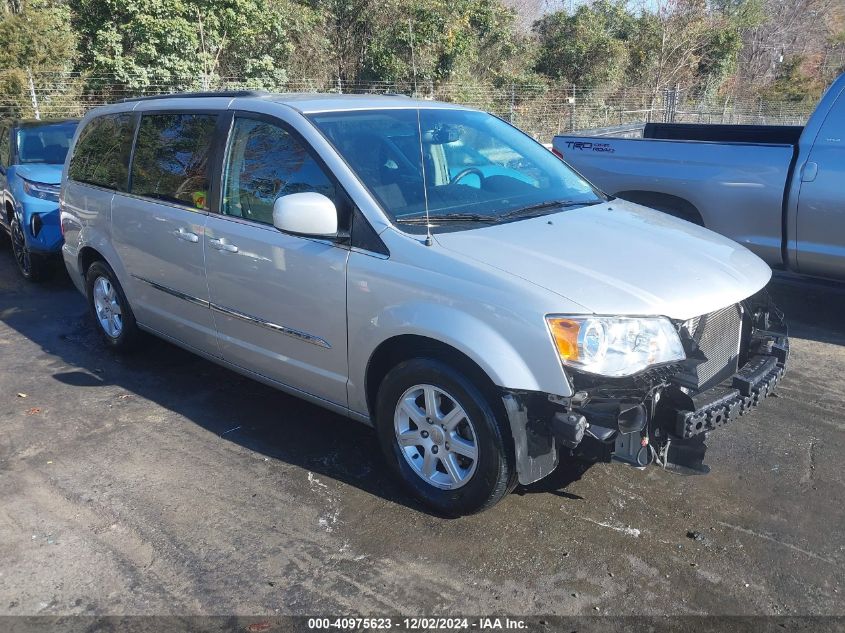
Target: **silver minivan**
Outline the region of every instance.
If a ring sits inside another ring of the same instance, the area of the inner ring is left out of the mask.
[[[253,378],[375,427],[387,462],[411,492],[436,513],[459,516],[491,507],[518,484],[530,484],[550,474],[562,460],[623,461],[642,468],[652,463],[689,472],[704,472],[705,437],[718,427],[736,420],[775,388],[789,356],[785,323],[765,292],[771,269],[745,248],[701,227],[603,194],[543,146],[496,116],[463,107],[396,96],[290,95],[232,92],[192,94],[139,99],[94,109],[81,121],[64,169],[60,204],[66,266],[77,288],[85,294],[105,344],[119,351],[133,347],[144,330]]]

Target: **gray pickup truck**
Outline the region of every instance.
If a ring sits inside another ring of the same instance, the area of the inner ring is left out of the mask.
[[[805,126],[771,126],[672,124],[646,124],[640,138],[620,138],[613,136],[555,136],[552,151],[609,194],[678,216],[718,232],[748,247],[774,268],[812,276],[845,280],[845,73],[828,88]]]

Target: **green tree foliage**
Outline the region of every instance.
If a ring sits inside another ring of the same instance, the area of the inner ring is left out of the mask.
[[[766,99],[791,102],[803,102],[816,101],[822,94],[825,84],[812,74],[804,72],[802,68],[806,60],[801,55],[796,55],[786,58],[779,66],[774,81],[761,91],[761,96]]]
[[[416,80],[420,82],[440,82],[448,80],[470,69],[478,76],[496,77],[514,72],[513,61],[522,42],[514,27],[514,13],[497,0],[329,0],[313,4],[323,13],[330,56],[337,77],[344,81],[351,80],[401,82]]]
[[[590,4],[582,5],[571,15],[562,11],[548,15],[535,24],[539,47],[537,70],[545,75],[586,87],[624,84],[636,85],[656,91],[678,84],[705,86],[719,85],[734,70],[737,55],[742,45],[742,32],[751,18],[750,5],[758,0],[722,0],[724,7],[717,11],[703,0],[657,0],[649,10],[642,10],[635,14],[625,0],[599,0]]]
[[[636,64],[629,69],[630,75],[655,91],[677,85],[708,90],[719,86],[734,69],[737,56],[742,45],[742,32],[749,17],[745,9],[746,2],[716,12],[703,0],[663,0],[655,12],[643,12],[638,18],[638,35],[632,43]]]
[[[212,89],[225,85],[274,89],[318,89],[357,82],[415,83],[421,93],[446,87],[460,99],[490,93],[490,84],[509,94],[508,109],[520,106],[511,84],[522,84],[521,95],[527,100],[526,84],[539,94],[561,94],[561,84],[574,84],[581,88],[639,88],[655,96],[676,85],[702,93],[744,89],[792,98],[798,93],[812,98],[839,67],[835,59],[845,59],[845,17],[842,0],[582,0],[574,11],[559,11],[543,15],[528,33],[521,29],[515,12],[502,0],[5,0],[0,31],[0,89],[13,100],[28,93],[28,68],[38,75],[39,89],[78,96],[84,87],[97,101],[142,92]],[[75,70],[83,79],[50,79],[44,70]]]
[[[635,34],[635,18],[628,10],[624,0],[600,0],[592,4],[580,5],[572,16],[563,11],[550,14],[536,22],[534,28],[539,40],[539,50],[536,68],[542,74],[586,87],[618,82],[624,75],[628,62],[629,42]]]
[[[0,24],[0,69],[30,69],[34,71],[67,69],[76,57],[76,38],[70,24],[70,11],[63,2],[52,0],[27,0],[23,2],[7,3]]]
[[[106,82],[116,80],[131,89],[153,88],[161,84],[169,89],[208,87],[219,77],[235,77],[252,86],[278,88],[284,85],[288,64],[301,34],[314,28],[316,15],[307,7],[284,0],[71,0],[74,13],[74,25],[80,36],[81,65],[94,76],[103,77]]]
[[[70,25],[70,11],[64,3],[53,0],[6,1],[0,24],[0,94],[4,95],[2,113],[13,116],[32,115],[29,91],[29,76],[41,77],[70,70],[76,57],[76,37]]]
[[[326,61],[330,69],[328,76],[341,81],[355,80],[361,71],[364,55],[369,42],[375,30],[377,20],[383,20],[385,16],[390,16],[394,6],[388,1],[379,12],[377,3],[370,0],[314,0],[312,6],[319,14],[323,27],[323,32],[327,47],[326,57],[322,59],[311,60],[311,67],[316,66],[315,62]],[[324,72],[319,72],[316,76],[322,76]]]

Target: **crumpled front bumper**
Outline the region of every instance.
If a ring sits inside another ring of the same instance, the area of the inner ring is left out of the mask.
[[[706,448],[704,441],[708,433],[733,422],[750,411],[771,394],[786,371],[789,355],[789,340],[783,318],[765,291],[743,303],[744,314],[748,316],[741,339],[742,364],[737,371],[716,384],[696,389],[673,377],[673,372],[680,372],[682,367],[662,367],[628,379],[598,379],[584,376],[573,384],[575,393],[571,398],[528,392],[503,391],[503,402],[513,433],[517,471],[520,483],[529,484],[553,472],[562,455],[582,456],[595,461],[617,460],[641,467],[655,461],[665,466],[672,465],[688,472],[708,472],[702,461]]]

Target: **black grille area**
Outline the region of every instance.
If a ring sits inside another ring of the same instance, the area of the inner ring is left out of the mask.
[[[742,326],[742,307],[737,304],[723,309],[685,322],[681,327],[681,333],[688,358],[683,364],[681,372],[676,375],[672,382],[696,389],[706,389],[721,382],[738,371],[739,348]]]

